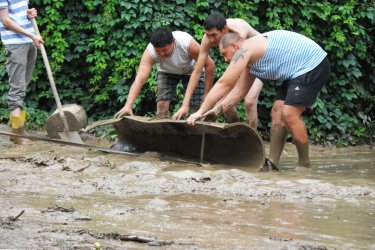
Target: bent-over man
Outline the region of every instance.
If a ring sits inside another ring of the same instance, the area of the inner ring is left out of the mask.
[[[187,89],[187,93],[191,92],[193,88],[197,85],[199,77],[205,64],[206,59],[208,58],[210,49],[219,46],[219,43],[224,34],[231,32],[238,34],[241,38],[246,39],[258,35],[259,33],[243,19],[235,18],[226,19],[221,13],[211,13],[205,20],[203,25],[205,32],[201,42],[201,46],[197,63],[191,76],[189,83],[192,89]],[[258,78],[253,84],[245,98],[246,119],[248,124],[253,127],[256,128],[258,124],[257,105],[259,94],[263,86],[263,84]],[[173,116],[174,119],[179,119],[186,115],[189,110],[189,95],[186,94],[181,108]],[[235,106],[228,110],[224,114],[228,121],[229,122],[235,122],[239,120]],[[244,81],[249,81],[248,76],[242,74],[240,79]],[[205,97],[212,86],[213,82],[211,82],[208,88],[205,89]]]
[[[294,32],[282,30],[274,30],[246,40],[233,33],[224,35],[220,43],[220,50],[223,56],[231,62],[223,75],[209,93],[199,110],[188,118],[188,122],[192,124],[208,111],[218,113],[233,106],[248,90],[250,84],[246,81],[236,85],[237,77],[245,71],[249,72],[253,80],[257,77],[261,79],[282,80],[282,84],[279,88],[272,110],[272,122],[270,148],[270,161],[277,166],[286,140],[288,131],[290,132],[298,153],[298,160],[297,167],[310,167],[308,144],[308,137],[304,121],[300,118],[305,109],[313,105],[321,89],[329,80],[331,69],[326,53],[317,43],[302,35]],[[226,96],[218,108],[210,110],[223,96]]]
[[[194,112],[198,109],[201,103],[206,83],[214,80],[207,77],[205,78],[204,72],[200,73],[198,86],[191,88],[191,84],[188,84],[190,76],[194,69],[195,63],[198,57],[200,46],[192,36],[186,32],[178,31],[172,32],[165,28],[161,27],[154,30],[151,36],[151,40],[143,54],[141,60],[136,77],[130,89],[125,105],[120,111],[116,113],[115,117],[120,117],[124,115],[133,115],[132,106],[140,92],[142,87],[147,80],[155,63],[157,64],[157,95],[156,93],[157,110],[156,115],[159,117],[168,117],[170,105],[171,101],[177,101],[176,87],[181,80],[185,88],[193,89],[187,95]],[[209,56],[204,62],[205,72],[209,75],[214,75],[210,71],[214,71],[214,62]]]

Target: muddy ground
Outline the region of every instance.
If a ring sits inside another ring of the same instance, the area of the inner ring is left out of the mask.
[[[312,169],[305,171],[295,171],[296,153],[293,145],[288,144],[282,158],[281,166],[282,172],[259,173],[252,169],[226,165],[198,164],[170,158],[151,152],[135,156],[113,154],[42,142],[34,142],[30,145],[12,145],[5,136],[0,138],[0,249],[93,249],[96,242],[100,243],[102,249],[375,249],[375,150],[367,147],[339,149],[311,146]],[[86,142],[109,147],[110,141],[90,139]]]

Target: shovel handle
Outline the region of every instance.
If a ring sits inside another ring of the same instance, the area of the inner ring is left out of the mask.
[[[69,132],[69,128],[66,117],[62,109],[62,107],[59,96],[57,91],[55,82],[53,77],[48,58],[45,48],[43,44],[41,44],[40,47],[41,52],[45,66],[49,80],[52,90],[58,109],[64,128],[65,132],[67,133]],[[31,21],[36,35],[40,36],[40,33],[38,28],[37,23],[35,18],[32,18]]]

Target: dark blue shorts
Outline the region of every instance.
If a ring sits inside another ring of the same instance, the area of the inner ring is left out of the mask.
[[[168,101],[177,102],[178,98],[176,94],[176,88],[177,84],[181,81],[184,87],[185,92],[191,75],[183,75],[171,74],[163,72],[157,72],[157,86],[156,101]],[[194,93],[190,102],[190,107],[196,109],[200,107],[204,93],[205,83],[205,75],[206,74],[202,73],[197,87],[194,92]]]
[[[293,79],[283,81],[282,85],[279,87],[278,92],[275,98],[277,100],[284,100],[286,105],[297,106],[306,108],[311,107],[314,103],[320,91],[323,87],[328,81],[330,76],[331,70],[329,61],[328,61],[327,56],[317,67],[310,71]]]

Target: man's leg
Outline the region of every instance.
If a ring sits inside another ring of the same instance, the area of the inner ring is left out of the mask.
[[[243,99],[245,99],[245,107],[247,120],[250,125],[255,128],[257,127],[257,102],[259,94],[264,84],[259,80],[250,75],[249,71],[245,69],[241,74],[235,85],[234,89],[228,93],[229,98],[233,100],[236,104]],[[237,113],[236,107],[234,105],[224,109],[224,115],[230,123],[233,122],[239,122],[240,119]]]
[[[310,167],[308,137],[304,121],[300,118],[305,109],[304,107],[295,107],[297,106],[284,105],[282,116],[288,128],[292,135],[293,141],[297,149],[298,155],[298,160],[297,167]]]
[[[284,105],[284,101],[280,100],[276,100],[274,103],[271,113],[272,121],[271,133],[270,144],[270,160],[277,166],[278,166],[281,154],[285,145],[286,140],[288,133],[288,132],[287,128],[282,116],[282,113]]]
[[[29,52],[32,45],[11,45],[9,46],[5,46],[7,54],[6,57],[6,66],[9,78],[8,106],[10,113],[10,121],[13,134],[14,133],[21,134],[25,134],[25,123],[26,113],[22,111],[23,107],[23,102],[25,98],[26,94],[26,88],[31,78],[33,66],[35,62],[36,53],[33,58],[29,63]],[[19,137],[15,137],[10,139],[17,144],[22,144],[23,140]]]
[[[235,106],[233,106],[229,108],[223,113],[225,114],[223,114],[226,119],[227,122],[230,123],[240,122],[240,118],[238,114],[237,110]]]
[[[29,84],[31,80],[37,56],[37,49],[33,44],[29,46],[29,48],[27,56],[27,60],[25,76],[26,84],[26,89]]]
[[[8,105],[9,110],[13,116],[21,116],[21,111],[23,106],[23,102],[26,95],[27,80],[26,77],[27,65],[28,45],[9,45],[5,46],[6,50],[6,67],[9,79]]]
[[[193,93],[193,94],[190,101],[190,112],[193,113],[197,111],[200,107],[203,101],[205,86],[205,72],[202,72],[197,86]],[[187,88],[190,77],[190,75],[185,75],[181,77],[185,92],[186,92],[186,88]]]
[[[170,101],[158,101],[157,104],[157,108],[156,117],[159,118],[167,118],[169,117],[169,113]]]
[[[177,97],[176,96],[176,86],[179,81],[179,79],[174,75],[162,72],[158,72],[157,77],[157,94],[156,92],[157,98],[156,96],[157,108],[156,117],[161,118],[167,118],[169,117],[169,113],[170,103],[172,100],[175,101]]]
[[[245,105],[246,117],[246,121],[249,125],[250,126],[256,129],[257,129],[258,123],[258,121],[257,104],[260,92],[263,86],[263,84],[261,80],[257,79],[255,79],[250,89],[245,98]]]
[[[288,92],[282,112],[282,117],[292,135],[293,141],[297,149],[298,155],[298,160],[297,167],[310,167],[308,137],[304,121],[300,117],[307,107],[311,107],[315,101],[318,94],[328,80],[331,72],[329,62],[326,57],[316,68],[288,82]]]

